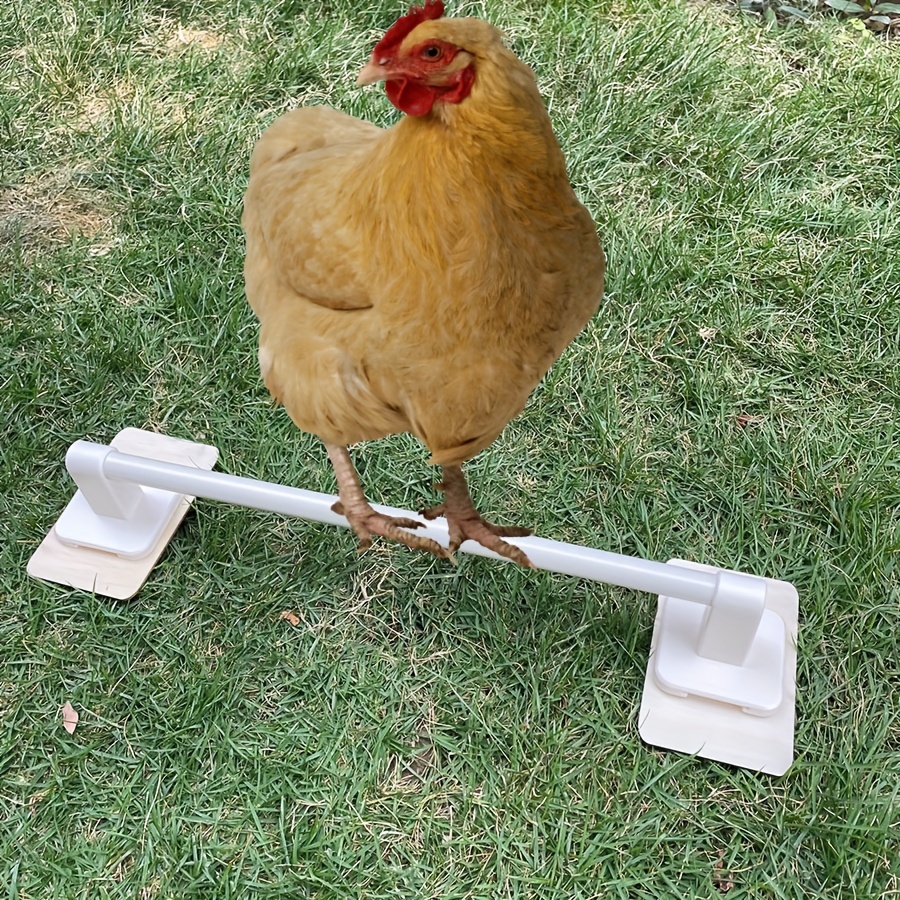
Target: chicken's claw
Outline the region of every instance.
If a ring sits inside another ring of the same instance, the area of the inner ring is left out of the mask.
[[[435,541],[422,535],[411,534],[407,529],[425,528],[425,523],[409,518],[388,516],[373,509],[363,493],[359,479],[346,447],[326,443],[326,448],[338,481],[340,498],[331,506],[332,511],[346,518],[359,540],[358,550],[362,552],[371,546],[373,536],[381,536],[402,544],[412,549],[427,551],[440,558],[450,558],[451,553]]]
[[[380,536],[395,541],[415,550],[423,550],[441,558],[450,558],[450,552],[435,541],[422,535],[412,534],[405,530],[425,527],[425,522],[403,517],[393,517],[377,512],[369,505],[354,510],[348,515],[342,502],[338,501],[330,507],[336,514],[345,516],[359,539],[358,551],[363,552],[372,546],[372,536]]]
[[[473,503],[460,467],[444,466],[444,480],[435,487],[445,492],[445,502],[422,511],[421,515],[429,521],[443,515],[447,520],[450,540],[449,551],[452,555],[465,540],[472,540],[503,557],[527,568],[534,568],[533,564],[520,548],[507,542],[504,538],[529,536],[532,532],[528,528],[517,526],[500,526],[487,522],[478,512]]]

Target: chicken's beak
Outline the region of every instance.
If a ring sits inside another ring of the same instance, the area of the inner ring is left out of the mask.
[[[389,75],[387,68],[377,62],[373,59],[365,65],[358,75],[357,86],[362,86],[382,81],[387,79]]]

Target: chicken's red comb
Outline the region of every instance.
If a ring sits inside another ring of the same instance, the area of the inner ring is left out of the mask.
[[[391,56],[410,32],[424,21],[441,18],[444,13],[444,5],[443,0],[426,0],[423,6],[413,6],[406,15],[400,17],[389,29],[373,49],[373,54],[378,58]]]

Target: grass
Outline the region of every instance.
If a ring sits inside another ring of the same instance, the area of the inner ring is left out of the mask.
[[[26,579],[26,561],[72,492],[62,457],[76,437],[106,441],[129,424],[217,444],[223,470],[330,491],[333,481],[318,441],[295,430],[261,388],[255,364],[255,324],[242,296],[240,206],[249,152],[261,128],[296,103],[325,102],[385,124],[395,116],[379,90],[356,91],[352,77],[399,6],[332,2],[17,0],[0,8],[0,361],[3,497],[0,561],[0,880],[10,898],[663,898],[883,898],[900,896],[900,680],[898,676],[900,501],[900,200],[898,50],[836,22],[770,33],[708,4],[619,1],[457,3],[453,9],[494,19],[537,71],[579,192],[595,216],[609,255],[605,309],[573,344],[504,435],[468,467],[479,504],[498,519],[529,521],[541,535],[659,559],[677,556],[792,580],[801,594],[796,764],[779,780],[642,745],[636,721],[655,598],[465,557],[458,568],[381,545],[357,558],[347,532],[204,502],[189,517],[136,601],[126,605]],[[371,497],[410,508],[433,496],[424,452],[406,437],[356,451]],[[69,699],[82,715],[73,737],[62,731],[57,709]]]

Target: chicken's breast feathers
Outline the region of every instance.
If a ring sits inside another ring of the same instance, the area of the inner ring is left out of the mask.
[[[420,25],[408,40],[445,29],[477,59],[478,72],[469,97],[458,105],[436,104],[433,113],[382,130],[325,108],[300,109],[278,120],[262,137],[253,155],[245,208],[247,296],[261,323],[260,362],[266,384],[300,427],[338,445],[410,430],[430,448],[434,463],[459,463],[488,446],[521,408],[540,379],[597,308],[603,289],[604,260],[590,215],[577,200],[566,177],[565,165],[530,69],[502,46],[494,29],[477,20],[443,19]]]

